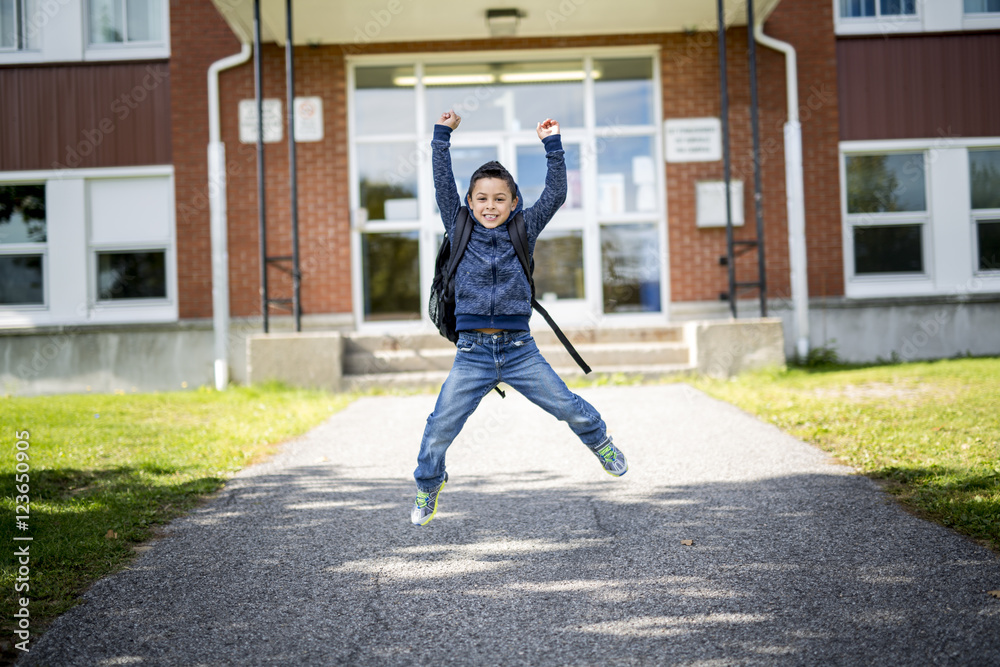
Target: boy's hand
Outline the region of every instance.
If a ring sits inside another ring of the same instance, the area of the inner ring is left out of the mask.
[[[561,134],[558,122],[550,118],[548,118],[537,125],[536,130],[538,136],[540,140],[548,136]]]
[[[437,122],[439,124],[445,125],[449,127],[453,130],[457,129],[461,121],[461,117],[452,110],[442,113]]]

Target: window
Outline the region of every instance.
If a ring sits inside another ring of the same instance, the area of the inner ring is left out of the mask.
[[[45,265],[47,250],[46,200],[44,184],[0,185],[0,306],[38,306],[45,304]]]
[[[171,246],[171,210],[173,203],[168,178],[105,178],[92,180],[88,183],[89,197],[92,297],[101,306],[117,305],[123,301],[135,306],[137,301],[164,302],[172,292],[168,287],[168,251]]]
[[[925,268],[923,230],[927,220],[926,179],[923,152],[864,155],[847,155],[846,160],[846,205],[847,221],[850,226],[854,263],[853,272],[856,277],[889,274],[923,273]]]
[[[88,4],[89,34],[89,43],[93,45],[137,44],[161,43],[165,42],[165,17],[163,0],[90,0]]]
[[[995,13],[1000,13],[1000,0],[964,0],[964,10],[966,14]]]
[[[363,234],[363,268],[364,314],[366,320],[394,320],[419,319],[421,310],[421,300],[419,273],[419,234],[415,232]]]
[[[38,5],[38,0],[0,0],[0,51],[12,51],[35,50],[40,49],[40,34],[37,24]]]
[[[122,251],[97,253],[97,296],[99,301],[135,299],[167,298],[165,252],[161,250],[144,252]]]
[[[840,0],[840,17],[845,18],[876,18],[884,16],[916,16],[916,0]]]
[[[991,150],[969,150],[970,194],[974,230],[973,237],[976,248],[975,266],[977,271],[1000,271],[1000,148]]]
[[[603,268],[604,313],[643,312],[660,311],[660,270],[657,229],[654,224],[626,224],[622,225],[605,225],[601,227],[601,252]]]
[[[565,51],[539,58],[535,53],[452,55],[448,61],[437,53],[402,61],[362,57],[349,66],[350,94],[349,99],[352,229],[354,312],[359,325],[379,328],[421,320],[442,230],[430,172],[432,125],[443,110],[454,109],[462,118],[460,130],[452,135],[450,152],[456,188],[464,199],[472,172],[487,161],[498,160],[512,172],[525,207],[535,205],[544,189],[547,161],[536,134],[536,124],[548,116],[559,120],[567,170],[567,198],[535,243],[535,293],[560,322],[591,322],[598,312],[618,318],[654,318],[662,314],[661,287],[664,281],[660,241],[665,228],[657,59],[649,49],[603,49],[600,54],[574,56]]]

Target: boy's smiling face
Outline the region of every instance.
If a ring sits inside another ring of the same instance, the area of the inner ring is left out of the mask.
[[[498,227],[507,219],[516,206],[517,200],[510,191],[508,185],[505,180],[497,178],[481,178],[474,184],[469,202],[470,207],[477,221],[485,227],[491,229]]]

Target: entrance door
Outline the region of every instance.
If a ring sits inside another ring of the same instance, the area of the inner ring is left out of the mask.
[[[567,161],[568,198],[536,242],[535,257],[536,296],[562,325],[592,325],[608,320],[664,319],[666,278],[666,212],[659,122],[661,115],[655,54],[608,50],[600,55],[573,57],[557,51],[546,59],[508,54],[427,57],[396,65],[381,58],[366,64],[364,58],[352,65],[352,153],[355,209],[356,307],[359,326],[373,324],[379,327],[414,319],[427,321],[426,299],[443,230],[434,197],[429,144],[433,124],[442,111],[453,109],[464,119],[452,138],[451,155],[457,188],[464,200],[471,174],[486,161],[499,160],[514,175],[527,208],[536,202],[544,186],[547,162],[534,126],[548,116],[559,120]]]

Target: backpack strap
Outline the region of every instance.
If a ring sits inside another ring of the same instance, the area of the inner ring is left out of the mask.
[[[517,256],[529,281],[531,292],[531,306],[540,313],[564,347],[585,374],[589,374],[592,370],[548,313],[535,298],[535,285],[533,279],[533,258],[529,258],[529,247],[525,224],[522,212],[518,212],[508,227],[508,231]]]
[[[451,278],[454,274],[467,246],[472,234],[473,227],[468,208],[462,205],[457,215],[454,228],[454,237],[450,241],[452,245],[449,261],[446,272],[446,277]]]

